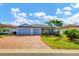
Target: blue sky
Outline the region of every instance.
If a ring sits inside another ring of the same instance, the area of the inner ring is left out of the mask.
[[[79,22],[78,18],[79,18],[78,14],[79,16],[79,4],[73,3],[49,3],[51,4],[47,3],[7,3],[5,4],[0,4],[0,23],[9,24],[19,25],[24,23],[31,24],[37,24],[35,23],[43,24],[43,23],[52,19],[56,19],[64,21],[64,23],[68,24],[71,23],[78,24]]]

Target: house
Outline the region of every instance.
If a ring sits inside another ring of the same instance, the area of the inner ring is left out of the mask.
[[[61,32],[65,31],[66,30],[71,28],[79,30],[79,25],[69,25],[67,26],[63,26],[60,31]]]
[[[40,35],[41,33],[45,34],[49,34],[49,35],[55,32],[57,32],[56,28],[55,30],[56,26],[53,30],[53,26],[51,29],[50,26],[46,25],[36,24],[27,25],[29,24],[21,24],[23,25],[16,26],[14,30],[13,29],[13,34],[20,35]]]
[[[0,24],[0,34],[11,34],[13,30],[15,27],[14,25],[8,24]]]
[[[31,25],[28,25],[28,24],[23,24],[18,26],[10,25],[10,24],[2,24],[0,25],[0,28],[2,28],[3,29],[2,32],[0,32],[0,33],[7,33],[8,34],[8,33],[12,33],[17,35],[40,35],[41,33],[48,33],[49,34],[49,33],[52,33],[53,28],[51,29],[49,28],[49,26],[46,25],[41,25],[41,24],[31,24]],[[79,30],[79,26],[76,25],[72,25],[72,26],[69,25],[69,26],[64,26],[64,27],[60,28],[60,31],[61,33],[67,29],[69,29],[69,28],[75,28],[76,29]],[[54,32],[57,30],[54,28],[55,29]],[[0,31],[1,31],[1,30]]]
[[[45,26],[40,24],[34,24],[30,25],[26,24],[23,24],[19,26],[15,26],[17,27],[13,30],[14,32],[14,34],[21,35],[40,35]]]

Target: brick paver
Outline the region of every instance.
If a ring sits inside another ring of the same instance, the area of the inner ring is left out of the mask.
[[[0,49],[19,49],[28,48],[33,49],[31,48],[36,49],[50,49],[46,44],[42,42],[40,36],[34,35],[36,36],[11,36],[3,38],[0,38]]]

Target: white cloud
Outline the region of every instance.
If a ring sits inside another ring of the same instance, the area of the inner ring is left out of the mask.
[[[71,4],[70,6],[74,8],[75,4]]]
[[[64,11],[64,14],[68,16],[73,14],[69,11]]]
[[[11,14],[15,14],[16,12],[20,12],[20,9],[18,8],[11,8]]]
[[[79,8],[79,3],[75,3],[77,4],[72,4],[70,5],[74,8]]]
[[[16,25],[25,23],[29,24],[30,22],[29,23],[28,19],[24,18],[28,15],[26,13],[22,12],[21,12],[19,8],[11,8],[11,14],[14,16],[15,20],[13,22],[15,25],[18,24]]]
[[[22,17],[26,17],[26,13],[22,12],[21,12],[19,8],[11,8],[11,13],[15,18]]]
[[[69,24],[74,24],[79,25],[79,13],[75,14],[74,15],[70,17],[63,21],[66,23]]]
[[[22,17],[26,17],[26,13],[18,13],[18,16]]]
[[[72,15],[71,10],[73,9],[70,7],[64,7],[63,12],[63,14],[67,16]]]
[[[53,17],[51,16],[44,16],[44,19],[51,20],[49,19],[53,19]]]
[[[36,23],[40,23],[40,21],[38,20],[32,20],[24,17],[27,17],[27,14],[23,12],[21,12],[19,8],[11,8],[11,12],[15,19],[12,23],[11,21],[11,24],[19,25],[24,23],[31,24]],[[46,14],[42,12],[36,12],[38,13],[34,13],[35,18],[36,17],[42,17],[46,16]],[[34,15],[31,13],[29,13],[29,17],[30,16]]]
[[[33,14],[31,13],[29,13],[29,16],[33,16]]]
[[[34,21],[30,19],[29,20],[28,19],[29,23],[34,23]]]
[[[33,16],[40,18],[41,19],[45,19],[43,20],[47,19],[46,20],[56,19],[58,17],[56,16],[45,15],[47,14],[43,12],[38,12],[33,14],[35,15]]]
[[[67,16],[72,15],[71,10],[73,9],[70,7],[64,7],[63,9],[57,8],[56,10],[56,14],[60,15],[64,15]]]
[[[20,17],[16,19],[16,22],[21,23],[26,22],[26,19],[22,18],[24,17]]]
[[[17,13],[14,13],[13,16],[14,18],[18,18],[19,17]]]
[[[64,11],[69,11],[73,9],[70,7],[66,7],[65,6]]]
[[[30,24],[29,19],[26,19],[22,17],[18,17],[20,18],[15,19],[15,21],[17,24],[21,24],[25,23]]]
[[[44,16],[44,19],[50,20],[55,19],[58,17],[56,16]]]
[[[56,9],[56,14],[62,14],[63,13],[61,9],[59,8]]]
[[[18,13],[20,13],[20,9],[18,8],[11,8],[11,14],[15,17],[13,18],[18,18]]]
[[[35,15],[33,16],[38,17],[42,17],[47,15],[43,12],[38,12],[33,14]]]
[[[21,24],[16,22],[17,21],[13,21],[11,22],[10,23],[10,24],[14,25],[18,25],[17,26]]]

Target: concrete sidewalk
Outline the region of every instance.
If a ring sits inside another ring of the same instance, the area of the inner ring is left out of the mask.
[[[0,53],[79,53],[79,50],[66,49],[0,49]]]

